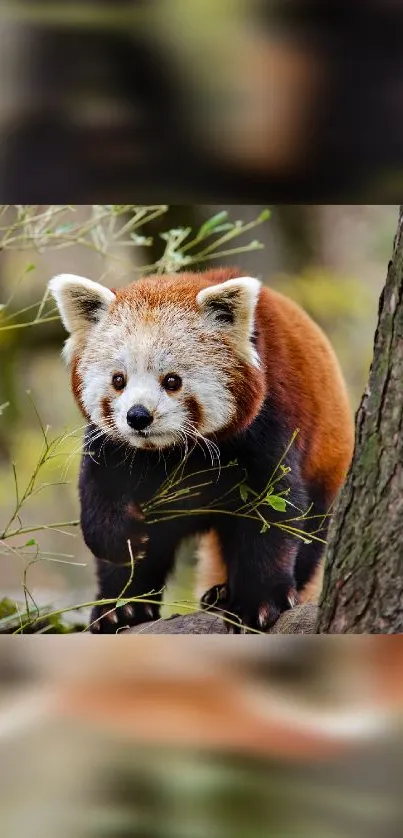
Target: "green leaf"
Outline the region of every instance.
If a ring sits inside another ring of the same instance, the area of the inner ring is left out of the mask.
[[[249,490],[246,484],[242,483],[239,487],[239,490],[242,501],[245,502],[247,501]]]
[[[7,597],[3,597],[0,601],[0,621],[6,618],[14,615],[18,613],[16,603]]]
[[[30,538],[32,539],[28,540],[24,546],[26,546],[24,547],[33,546],[37,544],[36,540],[34,538]]]
[[[286,511],[286,502],[284,498],[276,495],[267,495],[265,500],[267,504],[277,511],[284,512]]]
[[[115,607],[118,608],[124,606],[129,601],[126,599],[118,599],[116,602]],[[110,607],[111,607],[112,610],[112,604]]]
[[[262,222],[270,219],[271,217],[271,211],[267,208],[265,208],[259,215],[257,220],[259,221],[257,222]]]
[[[25,273],[28,273],[36,269],[36,267],[33,263],[29,263],[26,267],[25,269]]]
[[[203,238],[218,227],[218,226],[228,218],[228,211],[221,211],[209,219],[201,226],[196,238]]]

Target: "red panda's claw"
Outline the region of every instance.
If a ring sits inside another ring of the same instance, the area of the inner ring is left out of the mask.
[[[134,606],[129,603],[123,606],[122,605],[122,610],[123,614],[128,620],[132,620],[135,616]]]
[[[283,612],[292,609],[298,602],[298,595],[294,588],[290,587],[276,592],[276,596],[268,596],[265,602],[261,602],[254,608],[249,607],[247,610],[241,610],[237,605],[233,605],[229,602],[227,606],[228,612],[232,616],[232,621],[226,623],[228,633],[233,633],[268,632],[275,624]],[[238,618],[240,622],[240,626],[234,625],[234,621]]]
[[[299,599],[298,600],[298,595],[296,591],[290,591],[289,595],[287,596],[287,600],[290,609],[294,608],[298,603]]]
[[[138,603],[127,603],[115,609],[110,605],[98,605],[94,607],[91,615],[90,628],[91,633],[98,634],[116,634],[125,629],[131,628],[140,624],[158,619],[159,615],[159,609],[157,605],[153,605]]]
[[[231,622],[227,621],[226,625],[228,634],[236,634],[245,633],[245,629],[239,617],[239,624],[235,622],[236,615],[232,615]]]
[[[212,587],[201,597],[200,603],[201,609],[215,612],[215,613],[224,611],[228,593],[227,584],[220,584]]]

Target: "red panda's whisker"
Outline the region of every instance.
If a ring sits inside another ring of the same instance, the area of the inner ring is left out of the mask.
[[[187,436],[185,432],[180,429],[178,429],[174,431],[173,430],[172,435],[174,442],[179,444],[180,448],[184,447],[184,458],[187,456],[188,446]]]
[[[130,478],[132,475],[133,465],[135,460],[136,450],[136,449],[131,446],[128,447],[132,449],[131,452],[131,457],[130,461],[129,470]]]
[[[214,455],[218,463],[219,470],[221,465],[220,460],[220,451],[217,445],[213,441],[206,438],[187,420],[185,423],[185,427],[188,429],[190,434],[196,441],[201,440],[205,445],[210,457],[213,468],[214,466]]]
[[[101,438],[105,436],[105,431],[99,431],[95,433],[85,441],[85,448],[89,445],[91,445],[96,441]]]
[[[191,439],[194,443],[194,447],[199,446],[204,453],[205,453],[203,447],[198,439],[195,434],[193,429],[189,427],[189,430],[185,425],[186,429],[186,433],[187,437]]]
[[[124,441],[119,445],[117,450],[124,446],[126,454],[123,460],[119,464],[120,466],[125,465],[130,458],[130,468],[132,468],[135,454],[136,454],[136,449],[131,446],[125,441]]]
[[[180,437],[183,439],[184,455],[184,459],[187,457],[188,453],[188,438],[186,433],[180,430],[179,433]]]
[[[83,449],[85,453],[87,443],[90,444],[101,435],[97,430],[97,432],[93,432],[93,436],[85,441],[84,446],[82,443],[74,449],[69,456],[67,463],[66,470],[69,466],[73,458],[83,451]]]

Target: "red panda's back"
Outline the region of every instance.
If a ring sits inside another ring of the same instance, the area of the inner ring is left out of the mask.
[[[263,351],[268,393],[274,391],[286,417],[294,428],[300,427],[298,440],[304,451],[304,475],[309,481],[321,483],[331,497],[338,491],[344,479],[352,457],[354,438],[353,418],[346,387],[335,353],[323,332],[297,304],[274,290],[264,287],[261,292],[257,312],[257,324]]]

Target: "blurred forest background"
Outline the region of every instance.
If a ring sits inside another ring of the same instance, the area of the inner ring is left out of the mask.
[[[77,273],[116,287],[140,276],[142,266],[156,265],[158,271],[179,269],[187,264],[193,269],[232,264],[297,300],[326,331],[340,360],[348,384],[353,410],[357,408],[365,385],[370,364],[379,297],[384,282],[396,224],[397,206],[278,206],[270,208],[270,219],[261,206],[232,206],[110,207],[101,206],[59,207],[2,207],[0,218],[0,529],[2,533],[15,509],[17,484],[20,499],[43,450],[43,434],[37,413],[44,427],[50,426],[49,439],[71,434],[60,445],[20,512],[23,529],[51,523],[75,521],[78,516],[77,478],[83,421],[70,392],[69,375],[60,357],[65,334],[53,306],[43,297],[50,277],[61,272]],[[93,598],[95,591],[92,560],[77,527],[40,530],[40,555],[34,531],[16,541],[11,538],[1,541],[1,593],[22,602],[24,584],[37,603],[76,604]],[[166,595],[165,613],[182,611],[176,603],[193,600],[193,554],[191,545],[183,546],[178,569]],[[197,238],[191,261],[185,243]],[[242,223],[235,236],[233,224],[238,218]],[[20,526],[17,517],[9,530]],[[216,219],[209,229],[209,219]]]

